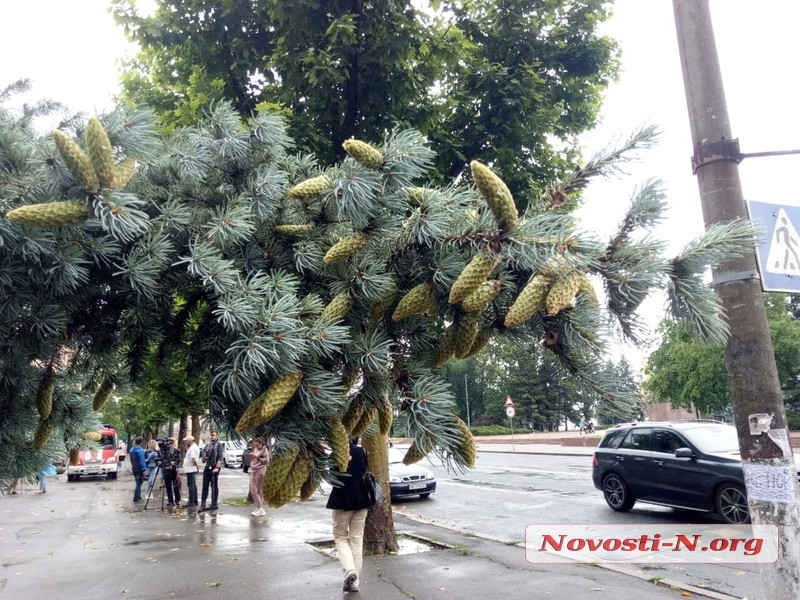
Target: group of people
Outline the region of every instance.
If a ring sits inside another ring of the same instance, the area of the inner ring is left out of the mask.
[[[182,464],[186,478],[188,501],[180,506],[181,488],[179,471],[180,455],[175,438],[169,438],[161,449],[155,440],[149,442],[146,450],[142,448],[143,438],[137,437],[129,454],[136,483],[133,502],[141,502],[141,486],[148,480],[148,491],[152,491],[158,471],[162,469],[169,507],[195,508],[200,512],[218,510],[219,487],[218,482],[219,473],[223,465],[223,449],[216,431],[212,431],[208,442],[202,452],[203,468],[202,495],[198,503],[197,475],[200,470],[201,452],[193,436],[189,435],[184,438],[185,449]],[[332,488],[325,508],[332,509],[332,526],[336,550],[344,576],[343,591],[358,592],[363,558],[363,533],[371,503],[364,481],[368,466],[367,452],[359,445],[359,438],[355,437],[350,440],[350,457],[345,476],[341,478],[341,484]],[[249,489],[256,507],[251,514],[256,517],[265,515],[262,484],[271,456],[269,446],[259,436],[252,441]]]
[[[132,471],[136,483],[132,502],[142,502],[142,486],[147,482],[147,495],[151,494],[160,472],[167,497],[167,507],[196,508],[198,512],[217,511],[219,494],[219,474],[223,465],[223,448],[216,431],[211,431],[209,440],[201,452],[193,435],[184,437],[185,453],[182,460],[176,438],[168,438],[162,441],[152,440],[143,448],[143,437],[137,437],[129,453]],[[270,458],[270,451],[262,438],[256,438],[253,442],[250,476],[250,491],[256,506],[252,513],[255,517],[265,515],[261,486]],[[181,505],[182,482],[178,466],[182,465],[186,480],[188,498],[186,503]],[[202,494],[199,501],[197,477],[203,462]]]

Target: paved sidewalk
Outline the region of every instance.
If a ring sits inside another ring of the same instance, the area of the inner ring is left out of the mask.
[[[63,477],[49,480],[47,495],[0,496],[0,589],[6,598],[110,599],[226,599],[242,597],[293,600],[318,600],[338,598],[396,600],[481,599],[501,597],[505,600],[555,599],[584,600],[659,600],[685,597],[732,598],[662,579],[656,586],[630,564],[614,569],[578,564],[529,564],[523,547],[484,539],[396,515],[395,527],[405,547],[428,540],[420,552],[365,557],[359,594],[342,593],[342,575],[337,561],[331,554],[330,512],[324,508],[326,496],[319,492],[306,502],[296,501],[261,518],[250,517],[252,507],[223,504],[219,513],[162,512],[159,500],[146,511],[130,502],[132,481],[128,473],[118,481],[84,481],[67,484]],[[245,496],[247,479],[224,469],[221,479],[222,500]]]

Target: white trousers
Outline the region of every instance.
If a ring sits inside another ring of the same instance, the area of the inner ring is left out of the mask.
[[[355,511],[332,510],[334,540],[338,557],[344,573],[353,570],[359,577],[361,572],[363,555],[363,534],[368,511],[367,509]]]

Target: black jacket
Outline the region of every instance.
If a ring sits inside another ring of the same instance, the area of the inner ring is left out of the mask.
[[[350,458],[346,473],[340,476],[341,486],[334,486],[328,498],[326,508],[353,511],[370,508],[370,503],[366,493],[363,477],[368,468],[367,455],[364,449],[356,445],[350,445]]]

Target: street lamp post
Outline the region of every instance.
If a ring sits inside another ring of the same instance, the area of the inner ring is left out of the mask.
[[[467,425],[469,429],[471,427],[470,418],[470,411],[468,393],[467,379],[467,375],[465,372],[464,378],[465,384],[465,388],[464,392],[465,392],[466,407]]]

